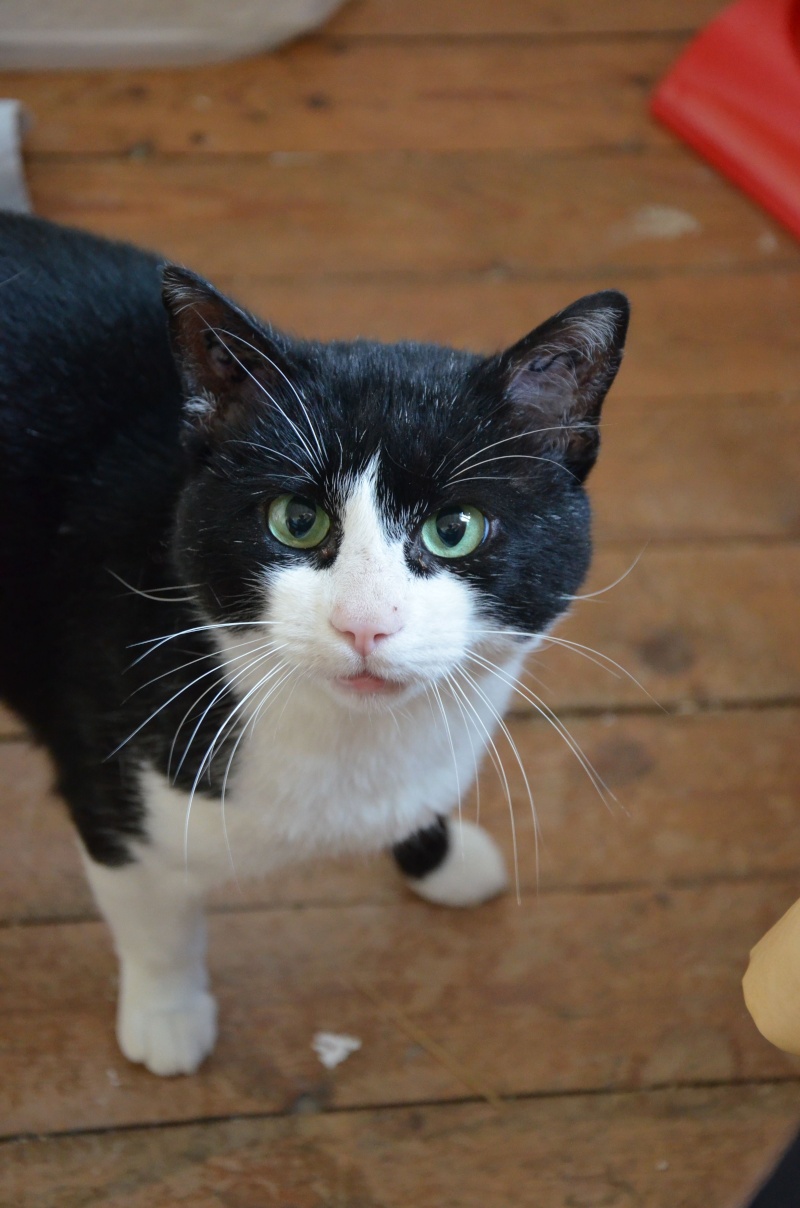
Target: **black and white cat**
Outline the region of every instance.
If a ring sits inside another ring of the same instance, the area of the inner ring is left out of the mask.
[[[620,363],[628,318],[627,300],[612,290],[581,299],[501,354],[487,357],[424,344],[306,343],[266,327],[196,276],[140,251],[33,219],[0,215],[0,688],[52,754],[63,794],[79,832],[91,887],[113,933],[121,967],[117,1038],[126,1057],[164,1075],[193,1071],[213,1047],[217,1023],[204,960],[203,894],[234,871],[241,877],[316,855],[390,848],[414,890],[434,902],[462,906],[486,900],[507,884],[503,859],[485,831],[448,821],[498,723],[525,655],[566,608],[587,570],[590,553],[589,509],[583,483],[597,456],[600,407]]]

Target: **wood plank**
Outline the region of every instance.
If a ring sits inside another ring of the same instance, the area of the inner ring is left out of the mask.
[[[645,551],[630,575],[606,596],[578,602],[570,619],[555,634],[603,653],[625,668],[664,706],[689,709],[699,704],[768,702],[777,699],[800,699],[800,651],[794,639],[797,600],[800,595],[800,545],[794,543],[774,547],[769,544],[675,548],[653,546]],[[534,686],[554,708],[642,706],[647,699],[642,689],[626,677],[616,679],[571,650],[550,648],[535,655],[531,666],[547,687]],[[584,592],[601,590],[627,572],[642,548],[598,552]]]
[[[796,392],[800,372],[800,272],[777,269],[771,272],[686,276],[661,274],[650,280],[610,272],[561,282],[518,281],[499,275],[453,281],[327,281],[294,283],[223,274],[216,282],[258,313],[289,330],[322,339],[364,337],[388,340],[417,339],[480,349],[496,349],[506,346],[544,318],[582,294],[613,285],[626,291],[632,300],[633,316],[625,363],[614,388],[614,398],[773,392]]]
[[[631,38],[563,45],[514,42],[484,43],[391,43],[309,39],[268,55],[179,71],[4,73],[4,89],[27,105],[36,122],[25,143],[34,152],[144,153],[150,150],[174,152],[377,151],[397,149],[526,148],[542,151],[628,144],[667,144],[670,138],[647,117],[647,96],[681,50],[684,38],[670,34],[662,38]]]
[[[795,823],[800,772],[797,737],[800,714],[797,709],[676,716],[620,716],[568,721],[572,735],[620,802],[607,811],[567,744],[543,724],[517,717],[509,726],[533,788],[541,832],[540,868],[537,886],[534,834],[527,797],[519,768],[501,740],[499,746],[511,789],[516,826],[521,888],[528,908],[537,892],[642,885],[658,887],[739,878],[800,876],[800,830]],[[4,840],[0,848],[0,921],[93,917],[95,913],[64,807],[48,793],[53,779],[43,753],[23,742],[0,746],[0,798],[3,802]],[[221,892],[214,897],[215,909],[405,902],[407,893],[387,859],[375,858],[307,865]],[[510,868],[513,861],[507,799],[490,764],[481,779],[480,818],[501,843]],[[465,817],[476,816],[475,794],[464,803]]]
[[[217,1052],[196,1077],[160,1080],[123,1062],[112,1041],[115,966],[107,936],[99,923],[26,926],[0,931],[0,982],[3,986],[0,1056],[0,1117],[4,1134],[87,1129],[301,1109],[308,1102],[339,1108],[462,1098],[466,1087],[356,987],[364,977],[375,992],[479,1080],[503,1094],[552,1093],[798,1077],[800,1064],[764,1042],[741,1003],[740,980],[749,948],[796,896],[796,886],[758,883],[668,892],[546,895],[521,907],[508,897],[474,912],[449,912],[411,901],[392,906],[283,910],[216,916],[210,921],[211,968],[220,999],[222,1032]],[[325,1072],[310,1047],[318,1029],[361,1037],[362,1051],[334,1071]]]
[[[4,825],[8,826],[9,841],[0,846],[0,919],[19,920],[34,917],[61,918],[95,912],[82,869],[74,830],[68,820],[65,806],[53,792],[54,772],[44,751],[24,740],[0,743],[0,788]]]
[[[680,31],[697,29],[720,12],[720,0],[556,0],[492,0],[491,4],[483,0],[350,0],[326,28],[331,35],[392,36],[463,36],[581,34]]]
[[[597,543],[714,540],[736,538],[769,538],[800,535],[800,496],[797,489],[797,453],[800,443],[800,395],[696,396],[669,399],[617,397],[615,390],[605,408],[601,457],[590,481]]]
[[[230,273],[303,279],[338,275],[370,277],[390,273],[403,278],[481,272],[539,278],[600,273],[607,276],[657,270],[730,270],[800,263],[800,249],[742,196],[681,149],[634,156],[597,154],[544,159],[524,152],[271,157],[262,159],[152,159],[147,161],[35,159],[30,166],[30,185],[36,211],[45,217],[156,248],[212,277]]]
[[[65,1208],[157,1208],[185,1203],[201,1208],[235,1205],[244,1208],[376,1208],[565,1208],[646,1206],[650,1208],[694,1208],[742,1202],[794,1128],[798,1106],[797,1086],[770,1085],[761,1087],[713,1088],[513,1103],[501,1113],[473,1104],[231,1122],[95,1136],[30,1139],[5,1147],[0,1192],[2,1208],[50,1204]]]

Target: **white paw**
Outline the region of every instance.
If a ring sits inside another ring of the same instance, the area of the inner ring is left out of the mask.
[[[193,1073],[213,1048],[216,1037],[216,1002],[206,990],[191,990],[181,999],[166,1005],[159,1005],[155,1002],[131,1001],[130,995],[120,1000],[117,1028],[118,1042],[123,1053],[130,1061],[144,1064],[152,1073],[163,1076]]]
[[[431,902],[452,907],[467,907],[482,903],[504,892],[508,886],[508,877],[503,857],[497,845],[487,832],[475,824],[451,819],[449,823],[450,833],[450,846],[444,861],[440,866],[423,878],[408,880],[408,884],[418,895]]]

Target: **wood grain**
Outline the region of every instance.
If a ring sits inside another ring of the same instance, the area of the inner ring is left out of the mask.
[[[697,29],[720,12],[720,0],[603,0],[602,4],[594,0],[534,0],[452,0],[350,0],[327,27],[331,34],[402,37],[439,36],[464,36],[582,34],[680,31]]]
[[[522,152],[321,156],[283,155],[260,158],[151,159],[146,161],[34,159],[30,166],[30,186],[37,211],[46,217],[154,248],[212,277],[224,275],[273,276],[295,281],[323,277],[373,278],[394,275],[402,280],[481,272],[513,277],[546,278],[602,274],[608,279],[631,273],[738,270],[800,264],[800,249],[738,193],[685,154],[668,149],[635,157],[617,153],[559,157],[553,160]]]
[[[85,1208],[87,1184],[92,1186],[92,1208],[158,1208],[185,1203],[197,1208],[373,1208],[547,1208],[633,1208],[707,1208],[708,1204],[733,1205],[748,1186],[753,1187],[796,1123],[798,1092],[794,1085],[661,1091],[626,1095],[582,1096],[510,1104],[500,1113],[472,1104],[231,1122],[80,1137],[28,1139],[5,1147],[0,1172],[0,1204],[5,1208],[32,1205]]]
[[[540,151],[668,143],[670,138],[647,117],[646,97],[677,56],[685,40],[680,35],[569,43],[561,47],[520,41],[468,43],[444,42],[382,43],[324,39],[306,41],[269,54],[230,63],[176,71],[55,72],[50,74],[4,73],[5,94],[20,98],[36,121],[25,143],[32,152],[146,153],[153,150],[165,152],[374,151],[417,149],[449,151],[485,148],[527,148]]]
[[[490,351],[506,346],[544,318],[583,294],[612,285],[628,292],[634,309],[625,363],[614,387],[614,398],[778,392],[795,394],[800,376],[800,271],[778,269],[764,272],[687,276],[659,274],[650,279],[608,273],[556,282],[517,281],[502,273],[455,281],[322,281],[313,283],[260,280],[250,276],[220,276],[217,284],[281,327],[319,338],[352,338],[357,335],[386,340],[405,338],[441,342]]]
[[[397,905],[258,911],[211,918],[209,960],[221,1007],[222,1037],[206,1068],[193,1078],[159,1079],[123,1062],[112,1035],[115,964],[105,930],[99,923],[35,925],[0,930],[3,1036],[0,1052],[0,1121],[6,1134],[189,1120],[237,1114],[297,1110],[305,1095],[327,1107],[345,1108],[462,1098],[466,1089],[452,1074],[406,1036],[355,987],[354,979],[367,979],[377,995],[392,1004],[483,1083],[502,1095],[624,1089],[798,1076],[798,1062],[768,1047],[745,1012],[739,984],[750,946],[796,897],[796,886],[762,882],[686,891],[548,894],[519,906],[509,897],[472,912],[445,911],[410,901]],[[328,1074],[310,1048],[317,1030],[344,1032],[362,1039],[360,1054]]]
[[[595,534],[599,543],[715,540],[747,537],[768,538],[800,536],[800,494],[797,489],[796,449],[800,448],[800,395],[695,395],[665,399],[620,397],[613,391],[604,409],[602,454],[589,482],[595,514]]]
[[[794,542],[777,548],[761,544],[691,548],[650,547],[620,585],[597,599],[578,602],[570,619],[561,625],[554,636],[574,641],[613,659],[643,684],[642,688],[624,675],[616,679],[571,650],[550,648],[535,655],[531,666],[546,686],[531,685],[551,704],[559,708],[641,706],[648,702],[643,689],[663,705],[676,708],[725,702],[764,703],[777,699],[800,698],[800,653],[793,637],[800,583],[800,547]],[[584,591],[601,590],[628,571],[640,549],[599,552]]]
[[[761,877],[800,880],[800,829],[795,825],[799,710],[791,708],[668,717],[635,715],[569,720],[569,731],[618,800],[606,808],[567,744],[546,725],[524,717],[511,720],[510,730],[533,789],[541,833],[538,883],[535,839],[526,791],[518,765],[501,740],[499,747],[510,785],[516,824],[520,879],[526,907],[531,907],[536,893],[643,885],[656,887]],[[48,795],[53,778],[43,753],[22,742],[0,746],[0,798],[3,802],[4,841],[0,849],[0,921],[95,917],[95,910],[83,875],[73,831],[61,802]],[[300,906],[406,902],[407,892],[388,859],[379,857],[306,865],[216,894],[213,909],[238,910],[261,906]],[[480,818],[501,843],[510,869],[514,865],[507,798],[490,763],[481,774]],[[465,817],[476,817],[477,799],[474,793],[464,803]]]

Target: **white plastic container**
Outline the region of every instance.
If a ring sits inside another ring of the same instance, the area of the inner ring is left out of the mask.
[[[222,60],[275,46],[320,24],[342,0],[0,0],[0,69],[104,68],[185,65]]]

